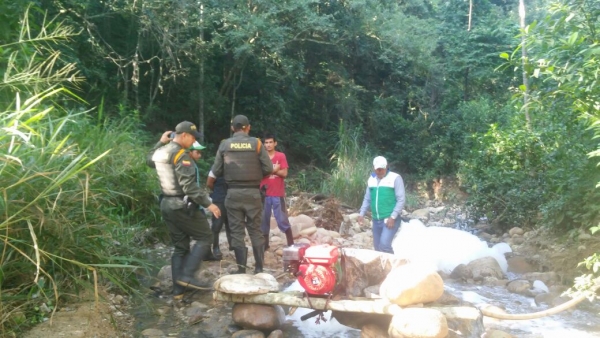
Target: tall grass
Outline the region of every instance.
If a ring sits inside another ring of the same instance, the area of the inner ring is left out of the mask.
[[[338,132],[338,141],[331,159],[334,166],[331,174],[327,179],[323,181],[321,189],[323,193],[334,195],[340,200],[349,205],[359,207],[364,196],[368,176],[372,170],[372,152],[363,140],[360,135],[359,129],[349,130],[341,122]]]
[[[156,183],[144,161],[143,130],[135,116],[122,116],[119,120],[89,119],[90,113],[77,108],[63,109],[55,104],[66,96],[78,99],[60,84],[64,82],[72,83],[77,80],[75,68],[71,63],[55,68],[56,54],[46,42],[55,42],[67,37],[62,25],[44,19],[38,34],[32,31],[25,19],[16,43],[0,46],[0,50],[13,50],[11,58],[0,66],[4,76],[0,85],[0,211],[0,332],[7,334],[16,332],[48,315],[37,310],[42,304],[53,310],[66,296],[84,288],[92,289],[99,298],[99,284],[131,291],[136,284],[134,269],[147,266],[139,257],[135,244],[157,218],[151,211],[155,201],[152,195]],[[40,39],[44,43],[43,48],[27,48],[23,46],[38,46]],[[14,99],[7,101],[8,93],[13,93]]]

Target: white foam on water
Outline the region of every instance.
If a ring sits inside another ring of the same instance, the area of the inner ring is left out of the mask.
[[[313,311],[313,309],[301,308],[297,308],[293,314],[286,317],[287,320],[293,321],[295,327],[297,327],[304,337],[308,338],[345,337],[349,337],[349,334],[354,331],[358,332],[360,331],[341,324],[335,319],[331,317],[332,312],[328,311],[324,312],[324,316],[327,320],[326,322],[320,321],[320,325],[315,323],[316,317],[310,318],[304,321],[300,320],[302,316]],[[296,279],[289,287],[284,290],[286,291],[305,291]]]
[[[503,252],[510,249],[509,245],[492,248],[488,247],[487,243],[467,232],[455,229],[442,227],[427,227],[419,220],[413,219],[408,222],[403,222],[400,230],[397,234],[392,243],[395,255],[421,265],[435,268],[446,273],[451,273],[458,264],[467,264],[476,259],[484,257],[492,257],[496,259],[504,272],[506,272],[508,265]]]

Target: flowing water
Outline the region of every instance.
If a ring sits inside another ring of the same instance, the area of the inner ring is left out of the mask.
[[[145,302],[137,304],[134,308],[136,334],[140,336],[142,331],[151,328],[162,331],[165,337],[229,337],[237,328],[233,324],[231,317],[232,304],[214,303],[210,292],[199,292],[188,297],[186,307],[173,302],[169,296],[150,292]],[[490,254],[502,260],[504,254],[498,255],[498,251],[481,244],[478,239],[468,231],[448,231],[453,229],[429,227],[425,234],[423,228],[412,228],[404,225],[393,243],[402,245],[397,254],[416,255],[420,258],[415,261],[434,266],[441,270],[450,270],[464,260],[469,261],[482,255]],[[600,305],[584,300],[576,309],[551,316],[533,320],[517,321],[496,320],[484,317],[485,327],[506,331],[515,337],[546,338],[577,338],[600,337]],[[504,287],[473,285],[461,283],[447,282],[445,288],[454,295],[476,306],[486,304],[490,304],[505,309],[507,313],[530,313],[545,310],[547,306],[537,306],[532,298],[508,292]],[[330,312],[325,313],[326,322],[315,324],[315,317],[303,321],[299,318],[312,310],[299,308],[293,314],[287,316],[287,320],[282,329],[285,337],[293,338],[308,337],[322,338],[345,337],[360,337],[360,331],[340,324],[332,317]],[[167,265],[169,253],[164,251],[160,253],[152,252],[158,262],[164,260]],[[196,320],[191,324],[188,319],[195,316],[189,305],[196,301]],[[295,282],[286,290],[300,290],[299,284]],[[509,280],[518,279],[519,276],[508,273]]]

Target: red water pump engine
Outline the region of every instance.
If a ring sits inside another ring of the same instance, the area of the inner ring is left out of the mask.
[[[309,295],[318,296],[324,296],[332,293],[336,284],[337,275],[335,265],[338,261],[339,251],[337,247],[326,244],[322,245],[310,246],[304,243],[300,243],[284,248],[283,255],[284,270],[294,274],[297,278],[300,284]]]

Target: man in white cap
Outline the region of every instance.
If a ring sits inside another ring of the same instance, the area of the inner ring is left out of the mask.
[[[373,161],[373,166],[374,172],[370,176],[367,183],[367,188],[360,211],[358,221],[362,223],[367,210],[370,206],[372,214],[373,238],[374,250],[393,254],[393,249],[391,245],[393,239],[401,224],[400,215],[405,202],[405,195],[404,184],[402,178],[399,174],[389,171],[387,160],[382,156],[376,156]]]

